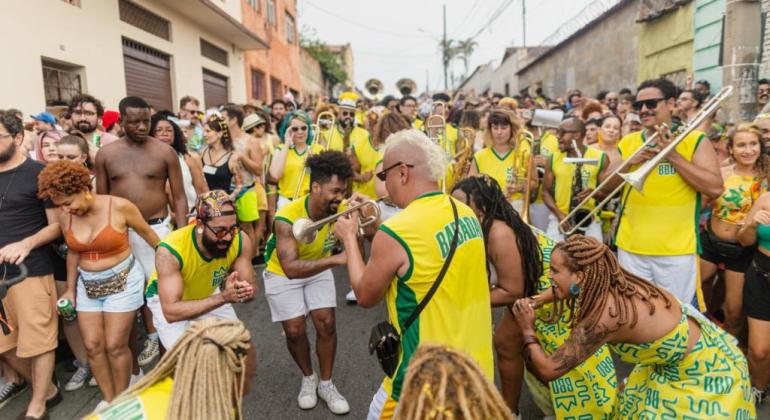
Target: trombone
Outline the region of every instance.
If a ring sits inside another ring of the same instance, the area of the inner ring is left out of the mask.
[[[442,101],[435,101],[431,107],[431,114],[426,118],[423,126],[427,136],[435,143],[444,149],[447,158],[453,158],[455,154],[451,149],[446,132],[446,122],[445,113],[448,105]],[[442,186],[442,190],[445,194],[447,191],[447,181],[448,175],[445,175],[441,182]],[[435,113],[437,106],[441,106],[442,112],[440,113]]]
[[[462,146],[458,145],[459,151],[454,154],[452,162],[453,171],[451,184],[448,190],[452,190],[457,183],[467,177],[473,157],[476,134],[476,130],[471,127],[464,127],[459,129],[460,133],[458,141],[462,141]]]
[[[305,161],[310,154],[312,154],[312,147],[321,137],[321,126],[328,126],[330,130],[334,127],[336,120],[335,114],[329,111],[325,111],[317,115],[316,124],[311,124],[311,128],[313,129],[313,137],[311,141],[307,146],[307,152]],[[307,170],[307,166],[303,164],[303,168],[295,190],[294,195],[292,200],[296,200],[300,195],[303,183]],[[330,134],[326,139],[324,146],[324,151],[328,151],[332,136]],[[328,117],[327,119],[323,119],[323,117]]]
[[[722,102],[732,94],[733,88],[730,84],[720,90],[713,98],[709,100],[690,122],[677,131],[675,139],[653,157],[641,165],[635,170],[625,173],[620,173],[629,167],[630,162],[647,147],[653,147],[658,136],[657,132],[650,136],[644,144],[627,159],[601,183],[560,222],[559,227],[560,232],[567,236],[574,234],[584,221],[593,217],[627,184],[641,193],[647,178],[663,159],[673,150],[693,131],[706,119],[718,110]],[[621,177],[623,181],[589,212],[580,220],[576,221],[572,226],[565,226],[565,223],[569,222],[583,206],[596,196],[616,176]]]
[[[368,216],[359,215],[359,228],[363,228],[376,222],[380,217],[380,208],[374,200],[366,200],[344,211],[327,217],[314,222],[308,218],[300,218],[294,221],[292,228],[292,233],[296,240],[302,243],[307,244],[312,243],[316,238],[318,232],[326,225],[334,222],[341,217],[360,210],[368,206],[372,213]]]
[[[531,186],[533,174],[535,172],[533,164],[534,164],[534,146],[536,141],[533,136],[529,131],[525,130],[522,132],[523,140],[528,142],[530,146],[530,151],[527,158],[526,174],[525,181],[525,189],[523,193],[523,200],[521,216],[525,223],[530,223],[529,214],[529,208],[532,197],[532,190]],[[518,168],[513,167],[515,177],[515,173]],[[515,154],[518,151],[514,150]]]

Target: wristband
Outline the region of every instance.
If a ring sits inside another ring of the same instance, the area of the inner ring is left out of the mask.
[[[539,344],[537,337],[534,335],[528,334],[523,336],[523,343],[522,348],[526,348],[528,346],[532,344]]]

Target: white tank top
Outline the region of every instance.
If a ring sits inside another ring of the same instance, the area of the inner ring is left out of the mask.
[[[188,209],[192,209],[194,207],[197,196],[194,186],[193,186],[191,173],[183,155],[178,155],[182,176],[183,186],[188,205]]]

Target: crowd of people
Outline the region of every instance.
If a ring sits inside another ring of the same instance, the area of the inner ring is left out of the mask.
[[[770,382],[770,113],[761,112],[770,97],[770,81],[759,81],[757,118],[749,122],[727,122],[721,112],[702,114],[713,93],[705,80],[683,88],[659,78],[630,89],[598,92],[593,99],[574,89],[564,96],[446,93],[375,100],[349,92],[300,107],[290,98],[204,109],[195,97],[182,97],[178,112],[154,109],[142,97],[125,97],[112,112],[90,94],[77,94],[58,116],[44,111],[27,119],[16,109],[0,111],[0,257],[5,278],[15,276],[23,262],[28,278],[9,289],[0,306],[0,368],[7,384],[0,388],[0,408],[29,388],[32,396],[22,418],[43,418],[62,398],[62,392],[98,385],[102,399],[95,411],[107,416],[129,413],[135,418],[230,418],[242,415],[241,402],[256,369],[256,349],[234,308],[259,296],[260,277],[272,321],[282,326],[288,351],[302,377],[296,404],[308,411],[322,400],[333,414],[347,414],[351,407],[332,379],[337,344],[335,267],[346,266],[350,288],[346,299],[366,308],[385,302],[389,319],[373,328],[370,350],[377,355],[386,376],[370,404],[368,418],[517,418],[524,383],[546,417],[638,418],[648,415],[700,416],[703,404],[712,418],[753,419]],[[53,373],[61,330],[74,359],[75,373],[61,385]],[[638,171],[673,143],[636,189],[617,174]],[[623,382],[616,376],[612,353],[636,367]],[[314,323],[318,373],[313,367],[307,321]],[[57,315],[63,301],[75,308],[76,318]],[[494,323],[492,307],[506,308]],[[501,386],[493,385],[496,366]]]

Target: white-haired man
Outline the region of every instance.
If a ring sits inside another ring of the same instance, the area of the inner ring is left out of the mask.
[[[391,200],[404,210],[380,224],[373,238],[369,261],[365,264],[358,243],[358,217],[343,217],[336,223],[335,234],[344,244],[348,259],[348,270],[351,284],[361,307],[373,307],[385,296],[390,322],[401,335],[401,350],[397,367],[392,377],[386,377],[370,406],[369,419],[392,418],[410,358],[421,342],[441,343],[464,351],[476,360],[491,380],[493,376],[492,340],[490,302],[483,235],[478,221],[469,207],[441,192],[439,185],[448,165],[445,152],[415,128],[393,134],[384,147],[383,170],[376,175],[385,183]],[[459,226],[455,250],[447,270],[436,292],[413,323],[405,329],[405,323],[428,293],[451,253],[456,226]]]

